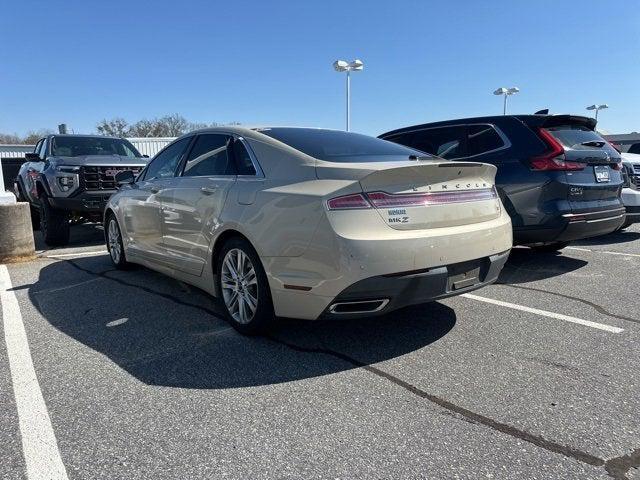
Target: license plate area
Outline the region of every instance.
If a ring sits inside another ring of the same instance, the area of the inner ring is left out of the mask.
[[[448,266],[447,291],[456,291],[476,284],[480,282],[481,268],[481,262],[477,260],[473,261],[460,263]]]
[[[593,167],[594,169],[594,173],[596,180],[598,183],[602,183],[609,182],[610,180],[609,166],[603,165],[598,165]]]

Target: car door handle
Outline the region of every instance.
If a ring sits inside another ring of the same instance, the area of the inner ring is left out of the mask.
[[[205,187],[201,187],[200,190],[203,194],[208,195],[215,193],[216,189],[217,188]]]
[[[153,187],[150,187],[150,192],[155,194],[159,192],[160,191],[160,187],[155,186],[151,186]]]

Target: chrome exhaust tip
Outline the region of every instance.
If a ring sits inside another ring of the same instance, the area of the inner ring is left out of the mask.
[[[381,311],[389,303],[389,299],[377,299],[371,300],[345,302],[339,302],[332,304],[329,308],[329,313],[336,315],[373,313]]]

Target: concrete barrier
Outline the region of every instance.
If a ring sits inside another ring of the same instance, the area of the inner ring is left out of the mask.
[[[0,263],[32,259],[35,255],[35,248],[32,227],[29,204],[25,202],[17,202],[19,203],[0,204]]]

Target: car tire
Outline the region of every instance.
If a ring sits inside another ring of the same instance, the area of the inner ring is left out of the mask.
[[[247,240],[239,237],[233,237],[226,242],[221,249],[217,259],[217,292],[227,321],[240,333],[246,335],[258,335],[266,332],[275,320],[271,294],[266,274],[259,257],[255,250]]]
[[[70,231],[69,216],[67,212],[63,210],[57,209],[51,206],[47,195],[43,194],[40,198],[40,202],[41,208],[39,218],[40,227],[45,243],[50,246],[62,246],[69,244]]]
[[[32,205],[30,205],[30,211],[32,228],[35,232],[36,231],[40,230],[40,210]]]
[[[550,242],[546,244],[533,246],[531,248],[536,251],[541,252],[555,252],[561,250],[569,245],[570,242],[563,242],[557,241],[559,242]]]
[[[121,231],[118,222],[114,214],[109,214],[105,223],[105,236],[107,249],[111,260],[113,264],[117,269],[124,270],[129,269],[131,265],[126,259],[126,258]]]

